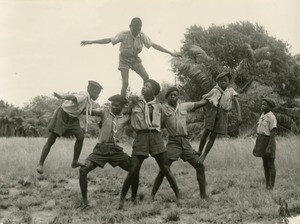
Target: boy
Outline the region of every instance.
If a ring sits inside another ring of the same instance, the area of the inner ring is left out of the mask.
[[[209,93],[205,94],[202,98],[208,103],[208,107],[205,113],[205,129],[201,138],[198,151],[198,154],[201,155],[199,162],[203,163],[206,157],[213,145],[215,141],[217,134],[226,135],[227,131],[228,119],[228,113],[232,108],[232,102],[234,103],[237,110],[238,115],[238,119],[239,125],[242,121],[240,107],[237,99],[236,98],[237,94],[234,89],[228,86],[232,77],[229,72],[221,72],[216,78],[217,84]],[[202,153],[205,144],[207,145],[203,154]],[[209,140],[207,144],[205,143],[209,135]]]
[[[177,87],[172,87],[167,90],[165,97],[168,102],[162,106],[163,116],[163,126],[166,127],[168,134],[167,153],[167,157],[169,161],[169,166],[171,166],[173,162],[178,160],[179,156],[183,161],[186,161],[195,168],[196,171],[198,184],[200,192],[200,198],[207,198],[206,191],[205,170],[204,165],[198,162],[199,157],[192,148],[188,139],[188,135],[186,123],[187,112],[200,107],[206,104],[206,101],[204,100],[197,102],[190,102],[180,103],[178,102],[179,96],[179,91]],[[153,200],[163,180],[164,176],[162,171],[160,171],[155,180],[151,195]]]
[[[167,178],[176,196],[177,202],[179,202],[179,192],[176,181],[167,164],[166,150],[164,144],[161,131],[161,125],[162,107],[155,97],[160,91],[160,85],[155,81],[150,79],[144,83],[142,90],[142,97],[135,102],[133,104],[131,108],[131,124],[137,135],[133,143],[133,147],[131,165],[122,188],[120,200],[119,209],[123,209],[126,195],[131,184],[132,190],[132,201],[137,204],[136,198],[139,182],[139,171],[144,160],[150,155],[154,157],[161,171]]]
[[[103,88],[100,84],[94,81],[89,81],[88,84],[87,91],[71,94],[67,94],[61,95],[55,92],[54,91],[54,96],[59,99],[63,99],[65,100],[61,107],[56,110],[48,126],[48,130],[50,131],[50,135],[47,140],[46,144],[43,147],[39,163],[36,169],[38,173],[43,174],[43,168],[44,162],[52,146],[55,142],[57,137],[65,135],[73,135],[77,138],[74,147],[74,151],[73,160],[71,165],[72,169],[84,165],[78,162],[78,160],[81,152],[84,139],[84,133],[80,126],[78,117],[85,111],[86,121],[85,127],[85,131],[87,131],[88,112],[92,109],[92,100],[96,100],[100,93]]]
[[[97,109],[93,110],[92,115],[101,117],[102,124],[102,128],[98,138],[98,142],[95,147],[92,154],[89,155],[86,160],[85,166],[81,167],[80,170],[79,182],[82,195],[82,208],[84,209],[89,206],[87,196],[87,174],[98,166],[103,169],[106,163],[108,163],[114,167],[118,166],[127,171],[129,170],[130,164],[130,156],[123,152],[123,148],[118,145],[117,143],[122,134],[123,127],[130,122],[130,115],[123,115],[122,110],[127,101],[124,96],[118,95],[114,95],[108,99],[111,103],[111,107],[103,109]]]
[[[121,95],[126,96],[126,92],[128,85],[129,75],[129,69],[133,70],[142,78],[144,82],[148,80],[149,76],[141,62],[142,62],[138,55],[142,50],[144,44],[148,48],[152,47],[157,50],[163,52],[167,53],[174,57],[179,56],[169,51],[157,44],[153,42],[148,36],[141,32],[142,22],[140,18],[136,17],[131,20],[131,22],[129,26],[130,30],[121,32],[114,37],[91,41],[81,41],[81,45],[84,46],[90,44],[106,44],[111,43],[114,45],[118,43],[121,43],[120,47],[119,64],[118,68],[121,72],[122,80],[122,84]]]
[[[262,157],[265,176],[266,184],[266,189],[271,190],[273,189],[275,182],[276,172],[274,160],[275,161],[276,142],[275,139],[277,127],[277,121],[275,116],[272,111],[275,106],[275,102],[269,98],[263,98],[261,107],[262,113],[259,119],[257,129],[257,137],[255,147],[254,145],[253,155],[257,157]]]

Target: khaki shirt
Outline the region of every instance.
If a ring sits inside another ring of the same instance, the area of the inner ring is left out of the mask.
[[[121,32],[111,39],[111,43],[114,45],[121,42],[120,49],[121,54],[125,55],[126,56],[137,56],[142,50],[144,44],[147,48],[150,48],[153,44],[153,43],[149,37],[143,33],[138,34],[135,38],[133,35],[132,36],[130,29],[129,31],[125,31]]]
[[[257,129],[257,134],[262,134],[268,136],[270,136],[271,132],[272,129],[277,128],[277,120],[274,114],[271,111],[265,114],[263,112],[259,119]]]
[[[140,98],[136,105],[133,106],[131,114],[131,124],[133,128],[135,131],[142,130],[155,130],[159,131],[161,130],[161,126],[162,108],[161,104],[155,99],[147,104],[145,100],[142,98]],[[151,117],[149,113],[148,104],[150,104],[153,108],[152,117],[152,121],[150,121],[150,117]]]
[[[233,97],[237,96],[238,95],[236,91],[232,88],[231,87],[227,88],[223,91],[217,84],[210,92],[204,95],[203,96],[202,98],[207,100],[215,106],[223,109],[227,111],[230,111],[232,108],[232,103]]]
[[[178,103],[176,109],[175,109],[167,104],[162,105],[163,117],[163,124],[166,128],[169,136],[184,135],[188,135],[186,123],[186,119],[188,111],[192,110],[194,107],[195,103],[189,102],[185,103]]]
[[[94,110],[100,112],[100,117],[103,123],[102,126],[100,134],[99,132],[98,141],[100,143],[106,143],[108,142],[113,143],[117,143],[123,133],[124,127],[129,123],[130,119],[130,115],[123,115],[125,114],[118,115],[114,115],[110,110],[110,108],[106,108],[102,109],[96,109]]]
[[[77,100],[77,103],[73,102],[74,101],[65,100],[61,106],[65,113],[66,112],[69,116],[74,117],[79,117],[79,115],[81,115],[84,109],[89,108],[93,105],[92,104],[89,93],[85,91],[82,92],[80,92],[71,94],[69,94],[75,96]]]

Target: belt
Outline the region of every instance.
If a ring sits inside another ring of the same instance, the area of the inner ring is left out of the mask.
[[[184,138],[188,138],[188,135],[172,135],[174,136],[169,136],[169,138],[178,137]]]
[[[137,130],[136,132],[137,134],[148,133],[158,133],[160,132],[155,129],[152,130]]]
[[[113,145],[117,145],[113,142],[103,142],[99,144],[111,146]]]

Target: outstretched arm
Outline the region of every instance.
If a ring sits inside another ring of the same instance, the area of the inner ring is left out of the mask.
[[[157,50],[162,52],[167,53],[174,57],[180,57],[180,55],[179,54],[175,54],[169,51],[161,46],[157,44],[153,43],[152,47]]]
[[[238,121],[240,125],[242,122],[241,111],[239,103],[236,97],[233,98],[233,104],[234,102],[238,115]]]
[[[200,101],[194,103],[194,108],[192,109],[197,109],[206,105],[210,102],[209,101],[205,99],[201,99]]]
[[[77,98],[73,95],[68,94],[64,95],[66,94],[61,95],[63,94],[59,94],[55,92],[53,94],[56,98],[65,100],[69,100],[74,102],[77,103]]]
[[[91,44],[107,44],[111,42],[111,38],[104,38],[104,39],[89,41],[84,41],[86,40],[81,41],[81,45],[83,46]]]

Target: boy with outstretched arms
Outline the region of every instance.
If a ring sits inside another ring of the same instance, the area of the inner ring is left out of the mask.
[[[50,151],[52,146],[55,142],[58,137],[65,135],[75,135],[76,141],[74,147],[74,152],[73,159],[71,167],[74,168],[84,165],[80,163],[78,161],[81,152],[84,139],[84,133],[80,126],[78,117],[85,111],[86,120],[85,125],[85,131],[87,131],[88,118],[88,114],[92,109],[92,101],[97,99],[100,93],[103,88],[98,82],[94,81],[89,81],[88,84],[87,91],[80,92],[71,94],[59,94],[54,91],[54,96],[60,99],[65,100],[61,106],[56,110],[48,126],[50,134],[45,145],[42,150],[39,163],[36,169],[38,173],[43,174],[43,166],[46,159]]]

